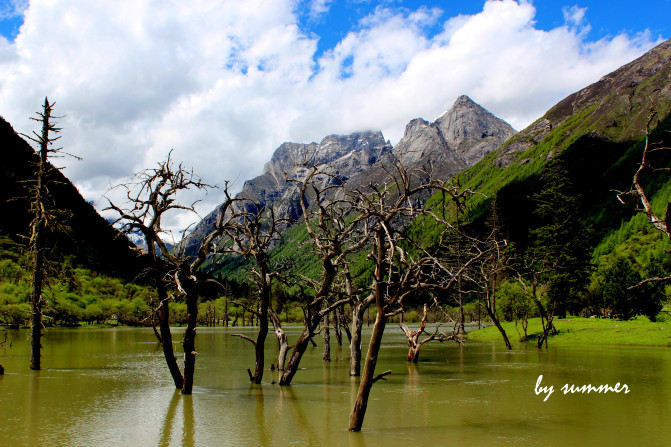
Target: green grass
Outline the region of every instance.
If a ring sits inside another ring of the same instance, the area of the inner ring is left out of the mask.
[[[639,317],[633,320],[625,321],[590,318],[573,317],[554,321],[559,333],[549,339],[548,345],[625,345],[648,346],[664,346],[671,347],[671,321],[651,323],[646,317]],[[468,333],[468,341],[477,342],[502,342],[502,338],[496,327],[491,326],[472,332]],[[529,337],[525,343],[534,344],[541,329],[540,318],[529,319],[528,333]],[[502,324],[512,344],[519,341],[514,322],[506,322]]]

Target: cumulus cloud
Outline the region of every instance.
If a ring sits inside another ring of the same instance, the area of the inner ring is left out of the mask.
[[[585,8],[565,8],[566,25],[547,31],[534,28],[535,7],[528,1],[487,1],[479,14],[445,18],[438,9],[406,9],[378,7],[336,45],[317,58],[317,37],[300,28],[295,0],[275,0],[166,2],[161,0],[136,1],[34,0],[26,11],[24,24],[15,42],[0,41],[0,113],[22,133],[31,130],[29,118],[47,95],[57,102],[57,112],[68,116],[62,120],[64,146],[85,160],[69,163],[66,173],[87,197],[102,208],[105,189],[140,169],[152,166],[174,148],[173,157],[194,168],[209,184],[237,179],[236,187],[257,174],[282,141],[314,142],[331,133],[347,133],[364,129],[379,129],[395,144],[409,119],[420,116],[433,120],[461,94],[466,94],[517,128],[523,128],[559,100],[636,57],[655,44],[649,34],[623,35],[591,42],[580,28],[589,25]],[[202,215],[222,200],[215,190],[198,205]],[[167,223],[177,229],[195,218],[182,215]],[[329,1],[312,1],[313,8],[328,8]],[[438,24],[443,30],[436,35],[427,31]]]

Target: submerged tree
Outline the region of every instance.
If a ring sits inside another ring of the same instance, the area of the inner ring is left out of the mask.
[[[177,196],[180,192],[192,189],[203,190],[211,188],[192,172],[187,170],[180,164],[175,166],[170,153],[165,161],[159,162],[157,167],[143,170],[130,179],[128,183],[116,186],[125,191],[126,201],[125,206],[118,206],[110,200],[108,209],[114,210],[119,216],[116,222],[122,224],[122,231],[129,233],[139,232],[144,236],[150,257],[151,267],[151,275],[157,288],[158,304],[155,313],[159,323],[160,333],[158,337],[162,345],[166,362],[176,387],[186,394],[191,394],[192,390],[196,356],[195,343],[198,308],[198,299],[197,288],[199,281],[195,273],[205,260],[212,249],[212,243],[221,233],[218,226],[203,241],[195,259],[190,260],[171,249],[165,239],[166,232],[163,226],[163,221],[168,213],[177,210],[194,212],[195,203],[185,205],[180,203]],[[172,337],[169,325],[169,302],[179,297],[183,299],[187,306],[187,324],[182,343],[184,351],[184,369],[181,373],[172,348]],[[227,209],[222,208],[220,220]]]
[[[389,318],[401,312],[404,301],[408,296],[423,290],[448,290],[477,257],[465,261],[458,266],[445,264],[423,246],[421,235],[407,233],[402,229],[409,221],[423,215],[431,222],[441,228],[441,234],[454,228],[448,222],[429,210],[417,206],[417,199],[423,192],[442,191],[452,197],[471,191],[460,191],[454,186],[445,186],[444,182],[434,179],[425,171],[416,175],[409,173],[398,159],[393,159],[384,169],[387,175],[386,182],[380,185],[371,184],[364,190],[356,190],[355,211],[365,218],[365,230],[371,242],[368,257],[374,264],[373,282],[370,286],[377,312],[363,372],[356,399],[350,415],[349,430],[358,432],[363,424],[372,385],[392,371],[386,371],[376,376],[375,370],[385,328]]]
[[[62,130],[52,120],[60,118],[52,115],[55,103],[50,103],[46,97],[41,112],[37,112],[38,118],[29,118],[41,124],[41,133],[33,132],[33,136],[21,134],[39,146],[36,164],[36,177],[31,189],[31,210],[33,217],[30,226],[30,236],[29,245],[32,256],[31,331],[32,338],[31,343],[30,368],[38,371],[41,367],[41,351],[42,307],[42,290],[45,277],[45,261],[44,256],[46,231],[51,228],[62,227],[62,213],[58,212],[50,192],[49,183],[53,181],[53,172],[58,169],[49,163],[49,159],[65,155],[75,157],[62,151],[63,148],[52,148],[53,143],[58,140],[61,136],[53,137]]]
[[[286,219],[281,219],[276,216],[275,211],[272,207],[265,207],[251,200],[231,198],[226,189],[226,200],[223,208],[229,208],[229,214],[220,227],[224,240],[220,242],[223,246],[222,251],[236,254],[244,257],[252,262],[251,277],[257,288],[258,304],[255,308],[250,308],[242,303],[237,303],[246,308],[251,313],[257,317],[259,328],[256,339],[240,334],[233,334],[249,341],[255,346],[255,366],[253,375],[249,368],[248,370],[250,381],[255,384],[260,384],[263,376],[265,357],[264,351],[266,338],[269,330],[269,315],[272,320],[281,350],[286,339],[278,319],[271,308],[272,281],[281,276],[278,270],[271,265],[269,252],[273,245],[279,238],[280,227],[289,223]],[[284,363],[283,358],[277,364]]]
[[[334,285],[337,278],[349,261],[348,256],[362,248],[367,241],[360,232],[362,215],[351,214],[351,207],[348,201],[340,198],[344,182],[337,176],[321,170],[313,164],[305,163],[308,174],[300,183],[300,199],[306,230],[321,262],[321,278],[315,279],[303,277],[304,281],[313,287],[314,295],[306,293],[307,305],[305,311],[304,327],[292,351],[284,372],[280,378],[279,385],[289,385],[298,370],[301,359],[317,330],[324,316],[350,300],[349,296],[339,299],[334,299]]]
[[[457,340],[458,342],[457,333],[458,329],[455,327],[451,333],[439,332],[441,324],[439,324],[433,333],[429,335],[426,331],[426,327],[428,322],[428,308],[427,304],[424,304],[423,309],[423,316],[418,329],[412,330],[404,323],[402,317],[398,324],[404,332],[408,341],[409,350],[407,358],[407,362],[418,363],[420,350],[423,345],[429,342],[434,341],[443,342],[451,340]],[[428,336],[422,340],[420,337],[425,332]],[[403,315],[401,312],[401,318]]]

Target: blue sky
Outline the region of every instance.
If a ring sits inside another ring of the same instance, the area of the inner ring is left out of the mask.
[[[671,0],[638,0],[634,2],[625,0],[537,0],[533,2],[537,12],[535,17],[538,29],[550,30],[564,24],[565,20],[563,11],[572,7],[586,8],[586,17],[591,27],[588,34],[590,38],[596,40],[624,32],[632,34],[648,30],[655,36],[660,35],[664,38],[671,38]],[[378,6],[416,10],[423,7],[441,9],[443,19],[461,14],[474,14],[482,10],[483,1],[471,0],[395,0],[385,1],[345,0],[326,2],[327,11],[314,17],[309,8],[310,1],[303,1],[300,16],[302,27],[319,36],[318,55],[332,48],[351,30],[357,30],[359,21]],[[435,25],[424,30],[431,36],[441,31],[441,22],[437,21]]]
[[[535,1],[537,28],[547,30],[560,26],[564,23],[563,9],[572,7],[587,8],[587,13],[591,27],[589,34],[591,38],[598,39],[624,32],[634,34],[647,29],[655,35],[660,35],[666,38],[671,37],[671,0],[638,0],[633,5],[631,1],[619,0],[610,1],[600,0],[539,0]],[[301,26],[307,31],[320,36],[317,55],[335,46],[350,30],[357,29],[359,21],[378,6],[416,10],[420,8],[441,8],[443,17],[450,17],[462,14],[475,14],[481,10],[483,2],[475,0],[395,0],[385,1],[345,0],[325,1],[326,11],[316,15],[310,11],[310,1],[303,0],[299,5],[298,10]],[[23,22],[23,16],[18,13],[28,2],[12,0],[0,0],[0,34],[10,41],[14,40]],[[440,32],[440,21],[426,30],[429,35]]]
[[[388,0],[377,2],[362,0],[201,0],[197,2],[154,0],[0,0],[0,113],[18,131],[30,134],[33,124],[29,119],[46,97],[56,101],[58,115],[64,115],[62,144],[85,160],[67,163],[66,175],[73,180],[86,199],[103,206],[108,187],[163,158],[170,149],[211,184],[234,180],[233,189],[260,173],[276,148],[284,141],[316,142],[330,134],[346,134],[362,130],[379,130],[395,145],[410,120],[419,116],[432,121],[451,106],[463,93],[520,131],[558,101],[630,61],[671,36],[671,0],[610,1],[554,0],[535,1],[513,0]],[[200,202],[199,211],[204,215],[222,200],[215,192]],[[167,224],[181,229],[198,218],[181,214]]]

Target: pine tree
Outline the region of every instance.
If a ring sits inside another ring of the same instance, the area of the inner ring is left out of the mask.
[[[568,172],[558,159],[548,166],[541,177],[542,189],[532,197],[535,207],[534,214],[536,226],[531,230],[532,245],[531,250],[537,258],[544,259],[546,264],[552,263],[554,267],[547,275],[549,282],[548,296],[551,304],[556,306],[556,314],[563,317],[567,310],[580,309],[579,297],[589,282],[590,262],[588,232],[578,217],[582,197],[574,189]]]

